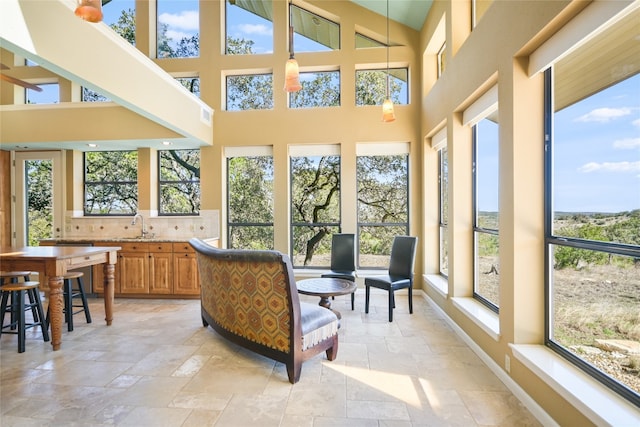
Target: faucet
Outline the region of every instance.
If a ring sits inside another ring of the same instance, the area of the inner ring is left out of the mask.
[[[137,219],[138,218],[140,218],[142,227],[141,230],[141,237],[144,238],[148,233],[145,226],[145,221],[143,216],[138,212],[134,215],[134,216],[132,220],[131,225],[136,225]]]

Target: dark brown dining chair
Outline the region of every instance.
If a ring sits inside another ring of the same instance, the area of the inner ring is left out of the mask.
[[[393,311],[395,304],[394,291],[407,288],[408,290],[409,313],[413,313],[412,291],[413,287],[414,265],[417,241],[417,237],[405,236],[395,236],[392,246],[388,274],[384,275],[367,277],[364,282],[365,288],[365,313],[369,312],[370,287],[372,287],[388,291],[389,315],[389,322],[393,322]]]
[[[356,278],[355,257],[355,234],[341,233],[343,234],[333,234],[332,238],[330,271],[321,275],[324,278],[335,278],[347,280],[354,282]],[[355,292],[351,294],[351,307],[354,311],[354,306]]]

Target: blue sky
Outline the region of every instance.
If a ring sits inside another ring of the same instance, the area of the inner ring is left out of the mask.
[[[554,115],[555,161],[555,198],[554,202],[556,211],[596,212],[616,212],[640,209],[640,73],[599,93],[560,111]]]

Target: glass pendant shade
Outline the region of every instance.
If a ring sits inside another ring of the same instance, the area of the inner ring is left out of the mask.
[[[75,10],[75,15],[89,22],[96,23],[101,22],[103,18],[102,7],[102,0],[77,0],[77,7]]]
[[[383,113],[382,120],[384,122],[390,122],[395,121],[395,117],[394,108],[393,102],[388,98],[384,101],[382,108]]]
[[[286,62],[285,75],[285,83],[284,90],[287,92],[295,92],[299,91],[302,87],[299,78],[299,69],[298,64],[295,58],[291,58]]]

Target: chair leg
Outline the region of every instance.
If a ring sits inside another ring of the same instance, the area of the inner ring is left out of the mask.
[[[389,309],[388,307],[389,315],[389,322],[393,322],[393,311],[395,304],[394,293],[392,289],[389,289],[388,293],[388,297]]]
[[[92,322],[88,305],[88,303],[85,292],[84,287],[84,285],[82,277],[77,277],[77,281],[79,288],[78,290],[80,295],[85,315],[86,320],[87,324]]]
[[[37,313],[38,323],[40,323],[43,339],[47,343],[50,339],[48,329],[48,323],[45,317],[40,296],[40,292],[37,288],[32,290],[33,294],[33,298],[36,305],[35,306]],[[34,323],[36,323],[35,316],[34,317]]]
[[[409,313],[411,314],[413,313],[413,309],[412,292],[412,285],[411,283],[408,289],[409,310]]]
[[[369,313],[369,305],[370,291],[370,287],[366,285],[365,286],[365,313]]]
[[[4,318],[5,318],[8,301],[9,295],[10,292],[2,292],[2,297],[0,305],[1,316],[0,333],[0,338],[2,334],[2,330],[4,329]],[[10,321],[13,322],[13,311],[10,316]]]
[[[21,353],[25,352],[26,331],[25,330],[25,310],[24,291],[16,291],[16,296],[18,299],[18,308],[19,312],[17,313],[18,319],[18,352]]]
[[[71,279],[64,279],[64,301],[65,319],[68,325],[68,331],[74,331],[73,320],[73,311],[72,290]]]
[[[351,294],[351,308],[353,312],[354,309],[354,304],[355,296],[355,292]]]

